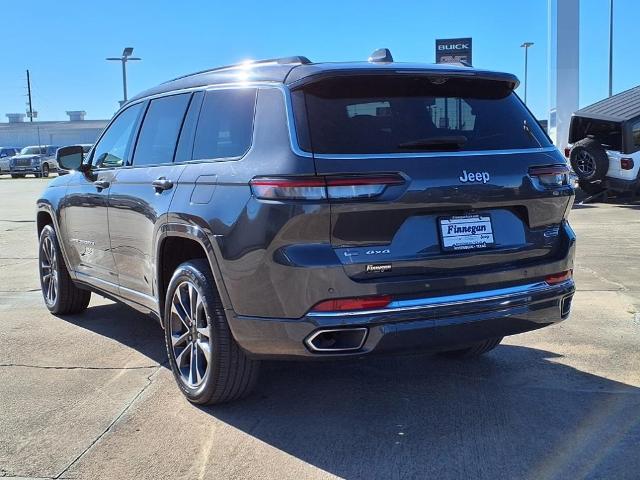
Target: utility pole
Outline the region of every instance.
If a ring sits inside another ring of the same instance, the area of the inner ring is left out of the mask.
[[[525,49],[525,53],[524,84],[524,100],[525,106],[527,103],[527,88],[528,66],[528,48],[535,44],[532,42],[524,42],[520,47]]]
[[[28,101],[28,108],[29,118],[32,123],[33,121],[33,116],[32,99],[31,92],[30,77],[30,73],[28,69],[26,71],[27,79]]]
[[[613,24],[614,4],[614,0],[610,0],[610,14],[609,37],[609,97],[611,97],[613,89],[612,87],[613,77]]]
[[[126,62],[134,60],[141,60],[141,58],[131,56],[133,52],[133,47],[128,47],[124,49],[121,57],[110,57],[105,59],[111,61],[120,61],[122,64],[122,70],[123,92],[123,100],[120,105],[122,105],[128,101],[127,92],[126,64]]]

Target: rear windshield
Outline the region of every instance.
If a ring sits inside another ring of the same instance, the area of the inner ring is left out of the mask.
[[[408,76],[369,76],[335,77],[317,82],[292,92],[299,146],[304,150],[317,153],[340,154],[396,153],[514,149],[549,146],[550,142],[538,124],[521,102],[503,83],[474,79],[448,79],[440,77]]]

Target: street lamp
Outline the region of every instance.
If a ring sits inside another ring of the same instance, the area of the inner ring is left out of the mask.
[[[533,46],[535,42],[524,42],[520,47],[525,49],[525,54],[524,87],[524,102],[526,105],[527,101],[527,87],[528,65],[528,51],[529,47]]]
[[[129,61],[134,61],[141,60],[141,58],[131,56],[133,52],[133,47],[126,47],[123,52],[121,57],[110,57],[105,60],[112,61],[120,61],[122,64],[123,92],[124,96],[122,103],[123,104],[127,102],[127,91],[126,68],[126,63]]]
[[[614,4],[614,0],[610,0],[610,5],[609,44],[609,97],[613,96],[612,95],[613,87],[612,83],[613,81],[613,26]]]

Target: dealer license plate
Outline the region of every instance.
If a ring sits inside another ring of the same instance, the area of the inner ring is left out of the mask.
[[[468,215],[464,216],[459,216],[443,217],[439,219],[442,249],[445,251],[463,251],[483,249],[494,245],[494,235],[490,216],[486,215]]]

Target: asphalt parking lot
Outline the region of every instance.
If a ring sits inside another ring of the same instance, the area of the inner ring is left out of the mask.
[[[640,478],[640,313],[640,203],[594,204],[575,208],[570,217],[579,241],[575,274],[578,289],[571,318],[562,324],[510,338],[488,356],[472,362],[449,362],[429,355],[378,358],[336,363],[265,363],[257,393],[242,402],[210,408],[195,408],[181,396],[167,367],[161,330],[154,320],[94,295],[89,309],[83,315],[58,318],[49,314],[42,302],[37,274],[34,202],[48,180],[13,180],[3,175],[0,179],[0,477],[109,479],[206,478],[224,479],[409,478],[528,478],[533,479]]]

